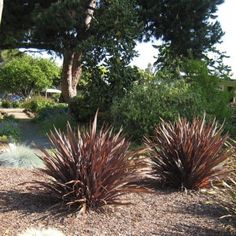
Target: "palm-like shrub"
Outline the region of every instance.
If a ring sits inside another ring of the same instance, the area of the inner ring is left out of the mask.
[[[226,215],[229,217],[235,220],[233,221],[236,222],[235,219],[236,221],[236,173],[233,178],[229,178],[227,182],[223,182],[224,187],[225,188],[221,189],[221,195],[222,197],[221,200],[218,202],[228,211],[229,215]]]
[[[179,119],[179,121],[175,123],[162,122],[155,130],[155,137],[148,139],[147,137],[145,142],[150,151],[150,156],[153,176],[160,179],[162,183],[171,187],[182,189],[196,189],[209,187],[211,180],[226,173],[225,160],[233,154],[234,150],[228,142],[228,135],[222,135],[223,128],[214,121],[207,124],[204,118],[202,119],[198,119],[194,119],[192,123],[190,123],[185,119]]]
[[[231,171],[227,179],[226,179],[222,181],[218,181],[214,186],[217,191],[216,191],[218,202],[218,203],[226,209],[228,213],[228,215],[224,215],[223,217],[228,217],[232,219],[235,225],[236,225],[236,159],[234,156],[229,162],[228,164]]]
[[[82,133],[75,133],[68,124],[66,133],[56,130],[49,135],[50,140],[54,147],[54,152],[50,153],[44,150],[44,155],[41,157],[46,167],[40,171],[50,178],[46,181],[38,182],[46,194],[58,201],[57,205],[61,205],[63,210],[69,210],[84,211],[90,208],[98,208],[104,205],[111,204],[121,204],[125,203],[119,197],[128,192],[135,192],[144,190],[135,183],[144,175],[145,167],[142,159],[137,158],[141,151],[133,152],[128,151],[129,146],[129,142],[122,136],[121,131],[113,135],[111,128],[103,128],[97,132],[97,118],[95,117],[94,121],[88,130]]]

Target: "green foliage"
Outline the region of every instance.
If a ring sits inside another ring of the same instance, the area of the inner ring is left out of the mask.
[[[1,105],[1,107],[6,108],[10,108],[11,106],[11,102],[7,100],[2,100]]]
[[[94,111],[99,108],[99,104],[97,104],[97,102],[93,100],[88,100],[89,97],[78,96],[71,99],[71,100],[69,104],[69,109],[71,113],[77,121],[84,122],[88,122],[95,112]]]
[[[10,45],[14,48],[35,48],[47,50],[62,54],[66,51],[82,51],[86,62],[93,61],[101,61],[108,56],[113,56],[129,60],[134,54],[133,49],[135,45],[134,39],[138,36],[142,29],[137,13],[135,0],[128,0],[110,1],[102,0],[98,2],[90,25],[86,30],[85,21],[88,9],[88,3],[86,0],[60,1],[56,1],[51,0],[46,3],[43,1],[28,1],[23,2],[13,1],[6,1],[4,8],[5,10],[4,21],[0,30],[1,37],[0,48],[4,48]]]
[[[53,100],[40,96],[36,96],[32,97],[33,98],[27,100],[21,104],[22,107],[32,112],[36,112],[36,113],[43,109],[43,108],[48,107],[54,105],[55,102]]]
[[[0,61],[4,64],[12,60],[13,59],[21,57],[25,54],[24,53],[19,51],[18,49],[10,49],[6,50],[2,50],[0,53]]]
[[[144,38],[149,39],[154,36],[157,39],[161,39],[164,43],[169,52],[162,51],[158,60],[161,61],[165,61],[167,52],[171,58],[185,58],[202,59],[206,57],[205,54],[212,49],[215,44],[220,43],[221,38],[224,34],[219,23],[216,18],[217,7],[225,1],[221,0],[199,0],[194,2],[194,4],[189,4],[189,0],[184,0],[180,1],[176,0],[169,1],[165,0],[164,1],[148,0],[150,1],[143,0],[139,0],[141,15],[146,24],[145,25]]]
[[[153,176],[162,182],[162,184],[179,189],[196,189],[211,187],[211,181],[226,174],[228,170],[225,166],[225,162],[234,155],[236,150],[228,143],[229,135],[222,135],[223,127],[219,125],[214,121],[207,124],[205,119],[197,119],[195,118],[192,123],[189,122],[185,119],[179,119],[177,123],[165,122],[163,121],[155,130],[155,135],[151,138],[146,140],[146,145],[149,150]]]
[[[108,67],[102,66],[85,71],[80,81],[79,87],[78,96],[72,99],[69,105],[70,110],[78,121],[85,122],[90,121],[96,112],[97,108],[101,112],[109,113],[111,105],[114,99],[123,97],[130,89],[134,81],[138,81],[142,79],[142,75],[141,74],[136,67],[127,67],[121,62],[117,63],[117,62],[112,65]]]
[[[63,131],[66,129],[66,125],[69,123],[67,122],[71,123],[72,126],[75,126],[76,123],[73,118],[69,114],[65,112],[57,113],[54,110],[54,113],[52,113],[46,118],[48,119],[43,119],[39,121],[40,126],[41,130],[41,132],[45,134],[48,133],[55,128]]]
[[[207,115],[207,120],[216,117],[218,121],[222,122],[226,121],[226,127],[230,132],[230,127],[234,127],[231,122],[232,112],[229,106],[230,97],[231,95],[226,92],[219,91],[219,78],[213,74],[210,73],[206,63],[196,60],[186,60],[181,63],[181,69],[178,73],[167,70],[158,72],[155,79],[142,79],[139,84],[136,84],[133,88],[124,98],[118,99],[114,102],[112,109],[112,114],[115,124],[119,126],[123,126],[125,131],[136,140],[141,140],[143,135],[147,134],[151,135],[155,125],[159,123],[161,118],[167,121],[175,121],[179,115],[186,118],[191,121],[196,116],[202,116],[205,111]],[[174,76],[178,74],[178,78]]]
[[[76,93],[76,85],[81,73],[77,73],[82,67],[91,69],[102,63],[106,66],[110,66],[115,61],[122,61],[121,70],[123,65],[127,66],[136,54],[134,49],[136,44],[135,40],[139,35],[143,28],[138,16],[137,11],[136,0],[126,0],[112,1],[102,0],[96,2],[96,7],[89,7],[88,1],[84,0],[62,1],[55,1],[51,0],[46,3],[42,1],[28,1],[24,2],[13,1],[14,3],[7,1],[5,7],[7,13],[4,17],[3,27],[0,33],[1,35],[0,48],[6,48],[10,45],[14,48],[32,48],[43,49],[64,57],[62,78],[61,80],[64,86],[62,86],[62,97],[67,103]],[[21,25],[14,21],[15,15],[20,18]],[[72,70],[68,69],[73,63]],[[91,16],[91,23],[87,22]],[[24,12],[24,17],[21,16],[22,12]],[[71,83],[66,82],[73,79]],[[69,88],[70,84],[74,85]]]
[[[41,91],[46,88],[51,86],[54,81],[58,80],[60,71],[58,67],[52,62],[46,59],[33,58],[29,56],[23,55],[25,56],[15,58],[6,63],[0,70],[0,89],[7,92],[14,93],[27,97],[34,92]]]
[[[35,182],[39,184],[39,189],[43,189],[48,196],[56,200],[61,208],[66,211],[87,211],[94,208],[100,208],[105,205],[118,204],[125,204],[119,197],[129,192],[135,192],[144,190],[136,184],[144,175],[144,164],[143,159],[137,158],[140,153],[128,151],[129,143],[120,132],[113,135],[112,128],[104,128],[97,132],[97,116],[90,128],[84,132],[74,132],[69,125],[66,134],[56,130],[49,135],[50,139],[55,149],[53,153],[45,151],[41,158],[45,164],[45,168],[40,171],[48,177],[47,181]]]
[[[1,105],[1,107],[6,108],[16,108],[20,107],[20,103],[15,101],[12,102],[8,100],[2,100]]]
[[[231,111],[229,107],[229,102],[232,95],[226,92],[220,91],[219,86],[220,78],[209,70],[206,63],[198,60],[186,60],[182,65],[184,71],[186,75],[185,79],[191,82],[193,89],[197,92],[204,98],[205,102],[203,105],[206,112],[207,112],[208,116],[215,117],[221,122],[228,119],[231,115]]]
[[[8,141],[9,141],[7,136],[5,135],[1,135],[0,138],[0,143],[8,143]]]
[[[229,118],[225,120],[225,127],[226,131],[230,133],[231,137],[235,139],[236,137],[236,108],[231,108],[231,113]]]
[[[54,127],[63,131],[66,129],[66,126],[69,121],[73,126],[76,124],[74,119],[68,112],[68,106],[67,104],[63,104],[51,103],[52,104],[48,104],[45,106],[41,106],[34,120],[36,122],[40,125],[40,131],[44,134],[49,133],[49,131],[54,129]]]
[[[0,155],[0,166],[7,167],[27,168],[38,167],[42,167],[43,165],[42,161],[39,159],[32,149],[26,146],[22,145],[17,145],[14,147],[12,147],[7,151],[1,154]]]
[[[166,83],[156,80],[148,83],[137,85],[123,98],[115,101],[112,108],[112,115],[116,126],[122,126],[127,133],[132,136],[133,139],[140,142],[144,134],[152,135],[155,125],[159,123],[161,119],[168,121],[175,121],[178,117],[179,113],[182,117],[186,117],[190,120],[194,117],[203,114],[204,110],[203,103],[203,99],[200,94],[193,90],[190,84],[182,80],[170,83]]]
[[[4,120],[0,120],[0,136],[7,136],[7,137],[12,139],[17,140],[20,138],[21,131],[18,123],[15,121],[11,119],[2,119]]]

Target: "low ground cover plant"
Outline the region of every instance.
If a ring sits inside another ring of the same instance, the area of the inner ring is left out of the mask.
[[[42,167],[43,165],[42,161],[38,158],[34,151],[29,147],[24,145],[15,145],[10,147],[8,147],[10,148],[1,154],[0,155],[0,166],[7,167],[25,168]]]
[[[0,136],[5,136],[10,140],[16,141],[19,140],[21,133],[21,131],[18,122],[13,119],[9,118],[0,119]]]
[[[99,208],[105,205],[114,204],[125,204],[119,197],[128,192],[137,192],[145,190],[136,183],[145,176],[145,170],[146,166],[143,160],[136,157],[145,150],[141,150],[134,152],[129,152],[130,143],[124,138],[121,132],[113,134],[112,129],[103,127],[99,132],[97,129],[97,114],[93,123],[88,130],[75,132],[68,125],[66,133],[56,130],[49,135],[50,140],[54,147],[53,152],[43,151],[44,155],[41,157],[46,167],[40,171],[48,177],[48,181],[38,182],[39,188],[43,188],[46,194],[57,201],[63,210],[85,211],[92,208]]]
[[[151,160],[152,172],[155,177],[160,179],[163,184],[178,189],[197,189],[209,187],[212,179],[225,175],[227,171],[225,164],[226,160],[232,156],[235,152],[235,150],[228,142],[228,135],[222,135],[223,127],[218,125],[215,121],[207,123],[204,118],[195,118],[192,123],[180,118],[178,122],[172,123],[163,121],[155,130],[154,136],[146,139],[145,143],[150,151],[149,155]]]

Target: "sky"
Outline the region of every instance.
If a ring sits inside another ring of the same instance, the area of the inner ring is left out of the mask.
[[[222,39],[222,44],[218,45],[217,46],[218,50],[225,51],[227,56],[231,57],[230,58],[225,60],[225,64],[231,66],[233,74],[232,77],[236,78],[236,26],[234,25],[234,21],[236,17],[236,0],[226,0],[223,4],[218,7],[218,9],[217,16],[218,14],[218,19],[225,34]],[[147,68],[148,63],[152,63],[156,61],[155,60],[154,56],[157,56],[157,50],[152,47],[152,43],[141,43],[136,46],[136,49],[139,53],[139,57],[135,58],[131,64],[139,67],[143,69]]]

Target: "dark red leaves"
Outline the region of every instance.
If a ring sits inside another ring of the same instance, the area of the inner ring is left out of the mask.
[[[209,187],[210,181],[218,176],[224,175],[226,171],[224,165],[225,160],[233,154],[234,150],[227,142],[228,136],[226,135],[222,135],[222,127],[219,127],[215,121],[206,125],[205,119],[195,119],[191,124],[185,119],[180,119],[175,124],[169,123],[163,121],[155,130],[155,137],[148,139],[147,137],[145,142],[150,151],[150,157],[152,164],[152,174],[156,177],[161,179],[163,184],[176,188],[198,189],[200,188]]]
[[[97,208],[109,204],[124,204],[119,197],[128,192],[132,192],[143,191],[136,183],[145,175],[145,164],[142,159],[138,158],[140,152],[130,152],[128,149],[130,144],[125,139],[120,132],[114,135],[111,128],[103,128],[97,132],[97,117],[95,116],[94,122],[90,128],[83,133],[75,133],[68,124],[67,133],[63,133],[56,130],[49,135],[49,137],[56,150],[52,153],[44,150],[44,156],[40,158],[44,161],[45,167],[41,171],[48,176],[48,182],[40,182],[40,186],[42,186],[45,192],[50,196],[58,200],[66,210],[85,210],[89,208]]]

